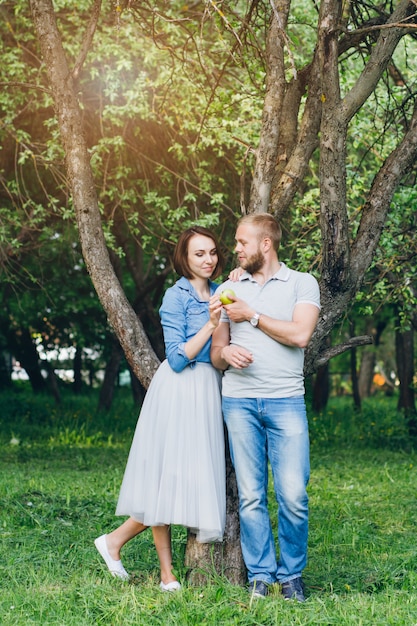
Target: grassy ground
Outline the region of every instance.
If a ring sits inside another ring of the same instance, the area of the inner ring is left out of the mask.
[[[331,625],[417,625],[417,504],[416,499],[417,457],[407,438],[401,416],[396,415],[393,401],[373,398],[359,415],[352,412],[350,400],[333,402],[326,414],[311,416],[312,468],[310,487],[310,522],[309,563],[304,575],[309,597],[304,605],[283,601],[277,588],[269,598],[251,605],[246,589],[233,586],[214,573],[209,585],[197,588],[186,585],[179,594],[163,594],[159,591],[158,564],[149,532],[126,545],[123,557],[125,567],[135,575],[129,584],[110,577],[93,546],[93,539],[121,522],[113,513],[136,416],[129,398],[120,398],[109,415],[99,415],[95,409],[96,398],[66,399],[60,410],[49,400],[24,393],[0,394],[0,621],[3,626],[54,625],[70,626],[115,625],[176,625]],[[186,536],[183,528],[173,528],[175,568],[184,583],[186,573],[182,565]]]

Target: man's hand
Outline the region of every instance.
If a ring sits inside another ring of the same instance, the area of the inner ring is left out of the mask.
[[[245,301],[235,297],[233,300],[232,304],[224,305],[224,308],[230,320],[237,323],[248,321],[252,318],[256,311],[248,305]]]

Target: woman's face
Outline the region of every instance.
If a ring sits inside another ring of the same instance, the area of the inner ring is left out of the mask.
[[[209,237],[203,235],[197,234],[190,239],[188,245],[188,264],[192,274],[193,278],[203,278],[208,279],[213,274],[218,262],[218,256],[216,247],[214,241]]]

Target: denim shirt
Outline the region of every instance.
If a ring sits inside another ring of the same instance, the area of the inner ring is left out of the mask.
[[[166,357],[171,368],[176,372],[181,372],[188,364],[192,367],[198,362],[210,363],[210,357],[211,337],[206,343],[197,356],[191,360],[186,356],[184,349],[185,344],[209,321],[208,302],[201,300],[188,279],[182,277],[172,286],[166,290],[159,313],[160,314],[164,337]],[[209,280],[210,295],[214,294],[218,286]]]

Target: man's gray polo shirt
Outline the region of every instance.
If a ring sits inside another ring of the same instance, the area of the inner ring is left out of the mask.
[[[222,385],[222,395],[229,397],[270,397],[283,398],[304,395],[304,349],[286,346],[274,340],[259,329],[253,327],[249,322],[233,323],[223,309],[221,322],[230,324],[231,344],[239,345],[249,350],[254,356],[253,364],[240,371],[230,366],[224,373]],[[295,305],[301,303],[311,303],[320,308],[320,296],[318,283],[312,275],[292,270],[282,263],[279,271],[263,285],[259,285],[248,272],[242,274],[238,282],[227,281],[220,286],[217,293],[226,288],[233,289],[237,296],[259,313],[281,320],[291,321]]]

